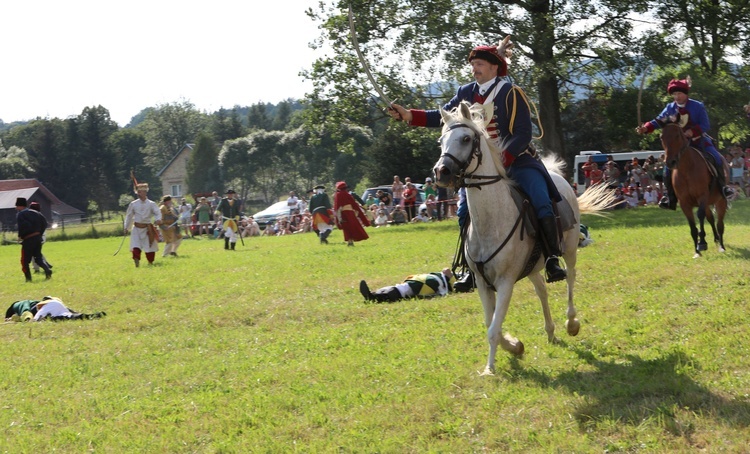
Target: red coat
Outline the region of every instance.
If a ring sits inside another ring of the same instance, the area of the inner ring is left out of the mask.
[[[339,190],[334,194],[334,208],[337,227],[342,230],[346,241],[361,241],[370,238],[365,231],[363,226],[369,226],[370,224],[362,208],[348,192]]]

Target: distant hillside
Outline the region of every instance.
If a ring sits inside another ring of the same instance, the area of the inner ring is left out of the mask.
[[[0,121],[0,132],[4,132],[9,130],[17,126],[20,126],[25,125],[29,123],[28,121],[17,121],[9,123],[5,123],[1,118]]]

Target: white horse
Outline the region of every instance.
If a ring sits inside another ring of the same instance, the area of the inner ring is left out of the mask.
[[[435,181],[440,186],[466,187],[470,223],[465,241],[464,253],[473,272],[484,310],[485,322],[490,350],[484,374],[493,374],[498,343],[505,350],[516,355],[523,355],[524,344],[501,330],[505,319],[515,283],[523,274],[535,248],[536,238],[530,237],[524,230],[522,215],[510,195],[515,183],[508,177],[502,165],[496,148],[490,145],[484,128],[482,106],[476,105],[471,108],[465,102],[452,112],[441,111],[444,125],[440,141],[442,153],[434,167]],[[550,162],[544,161],[560,193],[572,207],[575,225],[564,233],[562,253],[567,269],[568,304],[566,326],[569,335],[574,336],[578,334],[580,326],[573,300],[574,285],[576,277],[576,258],[579,234],[580,213],[599,213],[611,204],[612,198],[605,189],[587,191],[578,200],[570,185],[556,172],[562,165],[561,161]],[[544,267],[543,255],[536,262],[528,275],[542,304],[548,341],[556,342],[555,325],[550,314],[548,295],[544,278],[540,272]]]

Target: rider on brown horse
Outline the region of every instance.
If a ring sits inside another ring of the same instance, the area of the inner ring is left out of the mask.
[[[725,198],[731,197],[733,193],[732,189],[726,185],[726,180],[724,172],[724,160],[715,147],[711,138],[707,133],[711,129],[707,113],[703,103],[689,98],[688,94],[691,86],[691,80],[689,76],[683,80],[672,79],[668,84],[667,91],[673,97],[674,102],[669,103],[655,119],[647,122],[635,129],[638,134],[647,134],[661,128],[669,117],[679,118],[677,119],[685,134],[691,141],[691,145],[695,148],[703,151],[711,156],[714,162],[718,183]],[[677,199],[673,188],[669,169],[665,168],[664,182],[668,192],[659,203],[659,207],[675,210]]]

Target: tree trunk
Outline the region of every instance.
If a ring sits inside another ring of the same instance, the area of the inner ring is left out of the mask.
[[[543,148],[545,153],[554,153],[567,161],[569,161],[565,148],[563,137],[564,137],[560,112],[560,103],[556,80],[551,76],[545,76],[540,79],[537,85],[538,89],[539,108],[539,120],[543,129],[544,134],[541,140]]]

